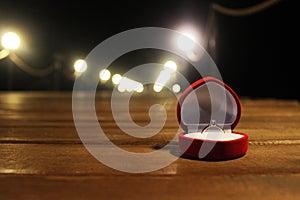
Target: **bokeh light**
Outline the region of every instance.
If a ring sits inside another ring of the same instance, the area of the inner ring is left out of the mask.
[[[19,37],[16,33],[12,32],[8,32],[4,34],[1,39],[2,46],[6,49],[13,50],[15,50],[19,48],[21,42]]]
[[[181,89],[180,85],[178,84],[174,84],[172,87],[173,92],[175,93],[179,93]]]
[[[201,43],[201,37],[199,32],[195,30],[197,29],[196,28],[190,25],[185,25],[181,27],[180,27],[178,31],[182,34],[181,36],[176,39],[177,45],[180,50],[185,51],[191,51],[195,48],[196,44],[197,43]]]
[[[104,69],[99,72],[99,76],[100,80],[105,81],[109,80],[111,76],[111,74],[109,70],[108,69]]]
[[[126,92],[131,92],[135,91],[139,93],[143,92],[144,90],[143,84],[134,80],[130,79],[126,77],[122,77],[120,81],[117,89],[118,89],[119,92],[123,92],[128,91]]]
[[[86,71],[87,67],[87,65],[86,61],[82,59],[79,59],[75,61],[74,66],[74,70],[79,73],[84,73],[82,72]]]
[[[122,78],[123,77],[119,74],[115,74],[112,76],[112,80],[113,84],[117,85],[118,84],[119,84]]]
[[[170,60],[164,64],[164,66],[165,68],[160,72],[154,84],[153,89],[156,92],[161,92],[163,88],[170,79],[171,78],[171,74],[175,72],[177,69],[177,65],[174,61]]]
[[[135,91],[139,93],[141,93],[145,90],[144,89],[143,85],[139,85],[141,86],[138,86],[138,89],[137,87]]]
[[[157,83],[155,83],[153,87],[153,90],[156,92],[161,92],[163,88],[163,86]]]
[[[177,69],[177,65],[174,61],[170,60],[168,61],[164,64],[165,68],[165,69],[169,69],[173,71],[176,71]]]

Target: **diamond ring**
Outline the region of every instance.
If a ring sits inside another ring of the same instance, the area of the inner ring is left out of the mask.
[[[225,133],[225,132],[222,127],[218,126],[216,122],[216,120],[211,120],[209,125],[208,125],[200,132],[202,133],[206,132],[210,129],[215,129],[216,128],[220,130],[221,132]]]

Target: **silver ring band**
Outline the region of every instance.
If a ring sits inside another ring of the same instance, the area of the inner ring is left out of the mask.
[[[224,129],[217,125],[217,124],[215,120],[211,120],[209,125],[208,125],[200,132],[203,133],[207,131],[207,130],[211,128],[215,128],[215,127],[219,129],[224,133],[226,132],[223,130]]]

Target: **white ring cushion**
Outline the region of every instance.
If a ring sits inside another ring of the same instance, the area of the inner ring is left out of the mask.
[[[186,137],[192,138],[195,139],[207,140],[224,141],[229,141],[238,139],[244,137],[243,135],[230,133],[211,132],[207,132],[203,133],[199,132],[192,132],[194,133],[190,133],[183,135]]]

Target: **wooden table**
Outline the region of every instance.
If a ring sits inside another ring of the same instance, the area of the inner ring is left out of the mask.
[[[0,97],[0,199],[300,199],[300,106],[297,100],[256,99],[242,98],[242,117],[235,130],[247,133],[249,137],[249,150],[245,156],[234,160],[218,162],[211,162],[180,158],[165,168],[153,172],[136,174],[117,171],[104,165],[93,157],[83,145],[75,129],[72,113],[72,92],[1,92]],[[114,144],[129,151],[138,152],[154,151],[156,147],[163,146],[175,136],[178,125],[175,113],[176,105],[176,98],[169,94],[153,96],[149,95],[138,95],[133,97],[130,109],[132,118],[140,125],[149,124],[148,107],[154,103],[160,103],[165,105],[168,116],[165,126],[160,133],[150,138],[140,139],[126,135],[117,127],[112,117],[110,109],[110,93],[98,91],[96,101],[97,115],[101,125],[109,138]],[[129,119],[124,119],[124,124]]]

